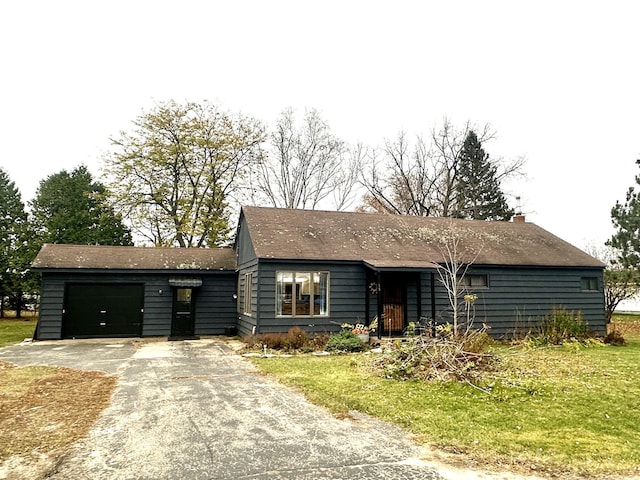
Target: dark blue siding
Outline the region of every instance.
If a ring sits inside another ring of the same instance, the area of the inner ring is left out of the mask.
[[[63,305],[65,290],[65,285],[63,281],[57,281],[49,274],[42,274],[41,289],[41,300],[39,310],[39,319],[35,336],[39,339],[58,339],[62,338],[62,325]]]
[[[341,323],[356,323],[365,320],[365,298],[366,274],[362,264],[334,263],[276,263],[261,261],[258,268],[258,275],[259,293],[257,305],[259,312],[257,329],[258,333],[275,332],[285,332],[293,326],[299,326],[309,331],[320,332],[337,331]],[[291,317],[285,316],[279,317],[275,315],[276,294],[275,283],[277,271],[324,271],[329,272],[329,315],[325,317],[320,316],[306,317]]]
[[[285,332],[292,326],[297,325],[311,331],[335,331],[341,323],[365,322],[368,302],[369,322],[377,315],[377,296],[366,294],[369,283],[376,277],[361,264],[351,263],[292,263],[261,260],[254,276],[258,283],[255,288],[257,299],[252,319],[241,315],[241,322],[247,326],[240,329],[248,332],[255,325],[258,333],[273,332]],[[515,267],[479,267],[469,270],[469,274],[488,274],[489,284],[487,288],[470,289],[468,293],[475,293],[478,297],[474,305],[475,311],[473,317],[476,325],[487,324],[490,334],[497,338],[513,336],[517,329],[529,328],[551,312],[555,306],[581,312],[591,330],[598,334],[604,334],[606,330],[602,284],[602,270],[595,268],[537,268]],[[275,290],[276,271],[328,271],[330,275],[330,313],[328,317],[276,317],[275,312],[276,295]],[[432,317],[432,271],[427,271],[406,273],[406,292],[407,322],[416,321],[421,317]],[[436,272],[433,285],[436,323],[447,323],[452,319],[448,296]],[[581,277],[598,277],[600,289],[596,291],[582,291]],[[460,301],[460,308],[464,309],[464,301]],[[460,320],[467,320],[463,313]]]
[[[242,268],[246,262],[250,262],[256,258],[255,251],[253,245],[244,216],[240,217],[235,244],[235,249],[237,257],[237,261],[238,267]]]
[[[489,279],[489,288],[470,289],[469,293],[475,293],[478,297],[475,303],[475,324],[486,323],[490,328],[490,334],[496,338],[512,336],[518,330],[529,328],[551,312],[554,306],[582,312],[591,330],[600,335],[607,333],[604,312],[604,297],[602,289],[602,269],[572,268],[475,267],[469,273],[487,274]],[[446,294],[440,282],[436,280],[438,311],[437,320],[441,322],[450,320],[450,308],[446,299]],[[581,277],[598,277],[599,291],[582,291],[581,284]]]
[[[65,288],[66,283],[144,283],[144,308],[142,336],[169,336],[171,331],[173,300],[173,292],[169,282],[169,277],[178,276],[167,273],[160,274],[136,272],[124,273],[103,272],[89,273],[78,272],[64,273],[42,272],[42,291],[37,336],[41,340],[62,338],[62,329]],[[234,293],[235,293],[235,272],[230,272],[190,272],[189,276],[195,276],[203,279],[203,284],[196,293],[196,335],[224,333],[225,327],[236,324]]]
[[[238,285],[237,320],[238,331],[239,335],[244,336],[252,334],[254,329],[257,325],[257,319],[259,314],[258,305],[258,293],[260,285],[258,281],[257,266],[257,260],[244,265],[238,272]],[[252,273],[252,278],[251,299],[252,311],[252,315],[246,315],[244,311],[245,279],[247,273]]]
[[[234,272],[227,273],[208,276],[203,278],[203,286],[197,289],[196,298],[196,311],[195,334],[198,335],[224,334],[227,327],[236,327],[236,299],[233,298],[236,291],[236,276]]]

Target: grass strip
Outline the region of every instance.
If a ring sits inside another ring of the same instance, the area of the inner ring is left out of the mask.
[[[32,318],[18,319],[0,319],[0,347],[1,347],[21,342],[26,338],[32,338],[33,336],[37,321],[37,318],[30,317]]]

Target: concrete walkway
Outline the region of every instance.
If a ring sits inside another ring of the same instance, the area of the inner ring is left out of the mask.
[[[325,410],[307,402],[303,396],[257,373],[249,361],[233,353],[221,338],[194,341],[169,342],[161,341],[68,341],[22,344],[0,349],[0,359],[20,365],[43,364],[104,371],[120,377],[111,405],[102,415],[86,439],[78,444],[50,478],[55,479],[315,479],[438,479],[442,478],[430,465],[419,459],[420,452],[401,430],[363,415],[348,419],[337,419]]]

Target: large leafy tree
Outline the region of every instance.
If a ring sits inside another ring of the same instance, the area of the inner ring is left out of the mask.
[[[454,217],[478,220],[510,220],[515,211],[509,207],[501,189],[497,171],[498,167],[490,161],[489,156],[482,147],[482,143],[474,131],[469,130],[462,147],[455,186],[455,205],[453,213]]]
[[[29,269],[30,264],[35,255],[30,233],[28,220],[21,194],[5,170],[0,168],[0,317],[3,312],[5,297],[15,307],[19,317],[22,305],[23,293],[30,293],[37,288],[37,282]]]
[[[257,165],[261,155],[260,146],[264,139],[263,126],[254,119],[229,113],[208,102],[179,104],[173,101],[158,104],[148,112],[144,112],[133,121],[134,129],[130,132],[120,132],[118,137],[112,139],[112,150],[105,157],[105,177],[114,201],[130,224],[134,233],[154,245],[163,246],[198,247],[218,245],[228,240],[230,207],[232,197],[252,166]]]
[[[80,166],[70,172],[63,171],[53,174],[41,181],[31,206],[34,224],[41,243],[116,245],[132,245],[130,230],[123,224],[122,219],[106,201],[106,190],[103,184],[94,180],[91,174],[85,166]]]

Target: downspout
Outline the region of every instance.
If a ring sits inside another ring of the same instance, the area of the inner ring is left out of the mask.
[[[381,286],[381,275],[379,271],[376,271],[377,298],[377,305],[378,327],[378,339],[380,340],[382,337],[382,332],[384,327],[383,308],[383,298]]]
[[[255,329],[256,333],[260,333],[260,321],[261,309],[259,305],[260,300],[261,296],[260,287],[262,283],[260,280],[260,264],[258,260],[255,271],[256,279],[256,307],[254,312],[255,316]],[[253,288],[251,288],[252,296],[251,302],[253,300]],[[275,301],[274,303],[274,309],[275,307]]]
[[[436,337],[435,336],[436,316],[435,290],[435,272],[432,271],[430,274],[430,278],[431,306],[431,314],[432,332],[432,336]]]
[[[370,326],[370,296],[371,292],[369,287],[371,282],[371,278],[368,270],[366,271],[365,286],[365,314],[366,324]]]
[[[417,272],[417,280],[416,284],[417,290],[417,314],[418,320],[419,322],[422,316],[422,310],[421,289],[421,272]]]

